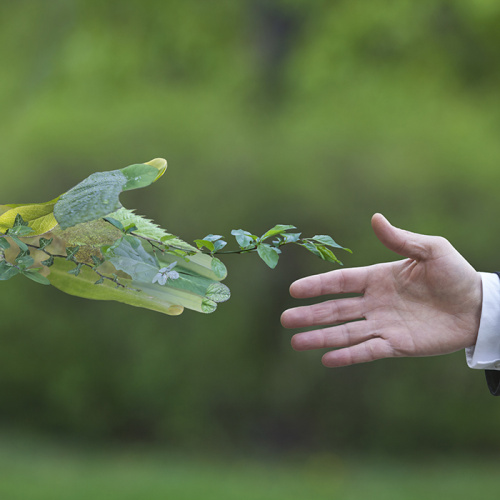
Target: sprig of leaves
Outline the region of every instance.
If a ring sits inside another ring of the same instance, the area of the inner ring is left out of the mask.
[[[259,256],[270,268],[274,269],[278,262],[281,251],[281,247],[288,244],[296,244],[301,246],[323,260],[342,265],[342,263],[333,252],[330,248],[337,248],[352,253],[350,249],[344,247],[335,242],[331,236],[325,235],[318,235],[308,238],[301,238],[301,233],[293,232],[288,232],[297,228],[292,225],[288,225],[278,224],[267,231],[260,237],[242,229],[232,230],[231,232],[240,248],[237,250],[220,252],[228,243],[219,235],[209,235],[194,241],[199,249],[207,251],[213,256],[218,253],[245,253],[256,252]],[[274,237],[276,238],[270,241]]]

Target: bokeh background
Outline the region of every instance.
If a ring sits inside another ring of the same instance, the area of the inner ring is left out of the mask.
[[[110,170],[162,156],[170,162],[166,175],[150,188],[125,194],[121,201],[189,242],[208,233],[229,235],[232,229],[242,228],[260,234],[277,223],[294,224],[306,234],[329,234],[355,252],[338,254],[348,268],[397,259],[374,238],[370,225],[371,214],[382,211],[396,226],[448,238],[478,271],[499,269],[500,101],[500,4],[494,0],[242,0],[238,1],[150,0],[19,0],[0,2],[0,195],[2,204],[50,200],[95,171]],[[297,303],[288,296],[288,286],[296,278],[334,268],[300,249],[286,248],[277,269],[271,271],[254,255],[226,257],[232,299],[211,316],[189,312],[175,318],[110,302],[88,302],[20,278],[1,283],[0,374],[0,490],[8,499],[107,498],[348,498],[468,498],[497,490],[500,403],[487,392],[483,373],[466,368],[464,352],[438,358],[389,360],[330,371],[320,364],[320,352],[296,353],[290,347],[290,334],[279,325],[280,312]]]

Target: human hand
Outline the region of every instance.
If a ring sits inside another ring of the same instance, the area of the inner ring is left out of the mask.
[[[379,240],[388,248],[407,259],[360,268],[343,269],[304,278],[293,283],[289,290],[294,298],[309,298],[332,294],[358,293],[362,296],[336,299],[286,310],[280,319],[285,328],[302,328],[323,325],[327,328],[295,334],[292,338],[292,347],[298,351],[327,348],[335,348],[324,355],[321,362],[328,367],[338,367],[390,357],[415,356],[430,356],[450,353],[474,345],[476,341],[481,313],[482,295],[481,277],[445,238],[413,233],[393,227],[381,214],[375,214],[372,219],[372,227]]]

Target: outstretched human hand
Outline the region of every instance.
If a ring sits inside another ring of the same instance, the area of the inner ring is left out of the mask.
[[[334,348],[323,356],[322,361],[326,367],[338,367],[390,357],[439,355],[449,353],[474,345],[476,341],[481,313],[482,287],[480,276],[445,238],[413,233],[393,227],[381,214],[375,214],[372,219],[372,227],[379,240],[388,248],[407,259],[360,268],[343,269],[304,278],[293,283],[289,290],[294,298],[307,298],[333,294],[358,293],[362,296],[336,299],[284,311],[281,318],[282,325],[287,328],[299,328],[326,325],[326,328],[295,334],[292,338],[292,347],[298,351],[315,349]]]

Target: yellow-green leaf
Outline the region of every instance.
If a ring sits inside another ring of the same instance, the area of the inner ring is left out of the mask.
[[[9,229],[13,227],[17,215],[20,214],[34,232],[29,236],[37,236],[45,233],[53,229],[58,224],[53,214],[54,206],[58,199],[46,203],[32,204],[4,205],[9,208],[0,216],[0,231],[5,233]]]

